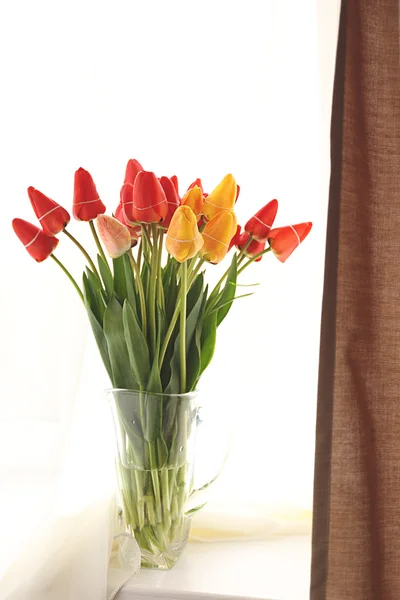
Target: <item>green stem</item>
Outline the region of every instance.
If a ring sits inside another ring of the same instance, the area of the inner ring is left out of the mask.
[[[181,297],[180,322],[180,360],[181,382],[181,392],[186,393],[186,322],[187,300],[187,266],[186,261],[181,264],[181,272],[180,293]]]
[[[141,263],[143,251],[143,238],[144,237],[140,236],[139,246],[138,250],[137,259],[137,265],[140,273],[141,266]]]
[[[142,279],[141,279],[139,267],[132,254],[130,251],[128,254],[130,258],[131,264],[134,270],[136,277],[136,282],[138,289],[140,302],[142,326],[143,335],[146,337],[147,333],[147,322],[146,305]]]
[[[63,232],[79,249],[85,257],[89,263],[95,275],[100,279],[100,277],[96,267],[93,261],[88,253],[85,249],[73,235],[66,230],[68,229],[64,229]]]
[[[89,222],[90,228],[92,232],[97,248],[106,265],[109,266],[108,262],[102,247],[97,233],[92,219]]]
[[[163,229],[159,229],[158,251],[157,256],[158,260],[157,267],[157,296],[160,307],[165,311],[165,305],[164,292],[162,280],[162,272],[161,267],[162,257],[163,241],[164,233]]]
[[[237,275],[239,275],[244,270],[253,262],[258,258],[271,251],[271,247],[268,247],[268,248],[262,251],[254,256],[245,263],[238,271]]]
[[[156,299],[157,277],[157,265],[158,261],[157,252],[157,227],[155,223],[152,223],[151,226],[154,246],[153,244],[152,258],[150,282],[149,316],[150,338],[151,349],[154,357],[156,345]]]
[[[84,300],[82,292],[77,283],[68,270],[54,254],[50,254],[51,258],[56,262],[67,276],[75,288],[79,295],[82,301]]]

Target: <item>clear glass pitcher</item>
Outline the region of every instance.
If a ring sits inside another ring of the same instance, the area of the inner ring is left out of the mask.
[[[116,463],[120,498],[123,509],[123,518],[126,528],[136,538],[141,550],[143,567],[162,569],[170,569],[182,553],[188,538],[190,526],[190,518],[199,507],[193,506],[194,484],[195,446],[198,427],[202,423],[197,392],[181,394],[160,394],[120,389],[109,389],[107,395],[112,411],[117,443]]]

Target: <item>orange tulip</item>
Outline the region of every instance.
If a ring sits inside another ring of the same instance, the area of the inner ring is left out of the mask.
[[[267,239],[278,209],[278,200],[272,200],[259,210],[254,216],[249,219],[244,228],[244,230],[256,240],[260,242],[265,242]]]
[[[28,252],[37,262],[41,262],[50,256],[58,245],[59,241],[56,237],[47,235],[40,229],[34,225],[20,218],[14,218],[12,224],[14,231]]]
[[[179,262],[183,262],[195,256],[204,244],[203,238],[198,229],[197,224],[196,217],[190,207],[186,206],[179,206],[172,217],[171,222],[166,235],[166,250]]]
[[[216,264],[220,262],[225,256],[229,249],[229,244],[237,229],[237,220],[235,214],[231,211],[223,210],[216,214],[206,225],[202,233],[204,240],[204,244],[200,252],[202,257],[209,262]]]
[[[133,186],[132,197],[132,221],[144,223],[158,223],[163,221],[167,215],[168,209],[168,205],[165,193],[159,181],[153,172],[141,171],[137,175]],[[128,218],[131,216],[127,213]]]
[[[75,173],[74,186],[73,209],[73,215],[78,220],[85,221],[89,221],[96,218],[99,214],[103,214],[107,209],[100,199],[95,185],[90,173],[82,168],[79,168]]]
[[[114,218],[107,215],[99,215],[96,220],[99,236],[103,243],[108,253],[111,258],[117,258],[127,252],[131,247],[131,235],[128,229],[121,222]]]
[[[70,215],[66,210],[53,200],[46,196],[41,192],[30,186],[27,191],[31,204],[45,234],[50,236],[61,232],[70,221]]]
[[[141,164],[135,159],[129,159],[126,168],[124,180],[124,183],[129,183],[133,185],[135,180],[138,173],[143,170],[143,168]]]
[[[162,223],[163,227],[167,228],[171,221],[173,215],[177,208],[180,204],[180,199],[174,184],[172,180],[167,177],[163,176],[159,180],[164,191],[167,201],[168,207],[168,211],[166,216]]]
[[[283,264],[287,259],[306,237],[312,228],[312,222],[306,222],[304,223],[272,229],[268,235],[268,241],[272,250],[275,255]]]
[[[202,213],[203,203],[203,195],[202,190],[199,186],[195,185],[186,192],[182,199],[182,204],[190,207],[198,220]]]
[[[216,214],[222,210],[232,211],[233,207],[234,207],[237,194],[237,187],[236,182],[232,175],[228,173],[220,183],[205,199],[203,207],[203,213],[208,220],[211,220]]]

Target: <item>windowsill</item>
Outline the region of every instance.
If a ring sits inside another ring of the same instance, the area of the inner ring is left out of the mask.
[[[209,543],[190,542],[184,553],[171,571],[142,570],[127,583],[117,596],[117,600],[213,600],[307,600],[309,596],[309,586],[311,551],[311,536],[281,537],[266,541]]]

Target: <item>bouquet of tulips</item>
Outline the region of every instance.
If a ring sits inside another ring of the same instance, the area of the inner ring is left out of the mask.
[[[272,229],[278,206],[277,200],[271,200],[246,222],[242,231],[234,212],[240,189],[232,175],[226,175],[211,193],[207,194],[197,178],[181,196],[176,176],[158,178],[153,172],[145,171],[137,160],[130,159],[127,165],[119,203],[112,216],[104,215],[106,210],[90,174],[81,168],[75,172],[73,214],[76,220],[88,222],[98,250],[95,260],[68,229],[70,215],[63,207],[33,187],[28,188],[28,195],[40,227],[18,218],[13,220],[13,229],[30,255],[39,263],[51,257],[71,281],[84,305],[104,364],[114,389],[123,393],[130,390],[138,395],[137,405],[126,396],[116,395],[115,407],[119,426],[120,454],[119,474],[125,521],[138,540],[143,552],[160,556],[167,551],[182,526],[185,501],[190,494],[191,476],[186,466],[187,446],[193,427],[194,411],[186,404],[176,400],[196,390],[201,376],[213,357],[217,328],[226,317],[237,294],[237,278],[245,269],[271,251],[283,263],[306,237],[312,227],[309,222]],[[55,255],[59,232],[63,234],[80,249],[86,261],[82,282],[78,283]],[[229,266],[211,291],[205,280],[205,266],[220,263],[232,250]]]

